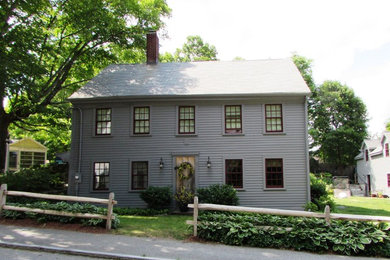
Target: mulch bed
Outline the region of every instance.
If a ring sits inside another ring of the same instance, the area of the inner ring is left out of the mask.
[[[57,222],[39,223],[35,220],[31,219],[6,219],[2,218],[1,220],[0,218],[0,224],[5,225],[10,225],[26,227],[47,228],[51,229],[55,229],[73,231],[91,233],[106,233],[108,234],[112,232],[106,230],[105,228],[101,227],[84,226],[80,224],[76,224],[70,223],[66,224]]]

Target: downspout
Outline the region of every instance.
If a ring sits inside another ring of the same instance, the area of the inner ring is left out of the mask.
[[[76,175],[74,176],[75,186],[75,195],[78,196],[79,190],[79,184],[81,181],[81,169],[82,151],[82,128],[83,124],[82,109],[78,107],[74,107],[74,108],[79,110],[80,117],[79,134],[79,139],[78,158],[78,169]]]
[[[306,165],[307,183],[307,202],[309,202],[311,201],[310,182],[310,172],[309,153],[308,134],[308,117],[307,98],[309,97],[305,96],[305,137],[306,157]]]

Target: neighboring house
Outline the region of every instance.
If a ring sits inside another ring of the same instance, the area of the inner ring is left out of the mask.
[[[12,140],[8,147],[8,157],[6,158],[7,166],[6,171],[17,171],[23,168],[28,168],[35,165],[41,165],[45,164],[47,157],[47,152],[48,148],[36,141],[32,139],[27,137],[20,140]]]
[[[359,183],[366,185],[368,194],[375,193],[373,194],[381,193],[385,195],[390,196],[390,155],[389,151],[390,141],[390,132],[385,132],[380,139],[374,140],[365,140],[362,144],[360,153],[354,158],[357,160],[357,178]]]
[[[178,63],[158,63],[158,40],[155,34],[148,34],[148,64],[129,64],[109,66],[69,98],[73,105],[72,126],[72,139],[69,180],[69,193],[81,196],[108,197],[108,192],[114,192],[120,206],[144,207],[145,203],[139,197],[140,192],[150,186],[170,186],[174,193],[182,185],[177,176],[177,167],[188,161],[195,171],[185,183],[193,190],[213,184],[229,184],[237,189],[241,205],[273,208],[302,209],[310,199],[307,135],[307,120],[306,99],[311,93],[291,59],[247,61],[225,61]]]

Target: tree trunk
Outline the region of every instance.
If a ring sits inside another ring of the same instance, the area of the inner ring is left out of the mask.
[[[5,168],[6,158],[6,150],[8,135],[9,120],[5,116],[1,116],[0,119],[0,173],[4,172],[6,167]]]

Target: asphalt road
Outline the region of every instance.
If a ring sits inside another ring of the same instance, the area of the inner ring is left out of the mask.
[[[162,259],[199,260],[236,260],[240,259],[247,260],[290,260],[310,260],[314,259],[319,260],[328,260],[332,259],[347,260],[372,260],[375,258],[359,257],[352,257],[336,255],[322,255],[304,252],[263,248],[240,247],[236,246],[229,246],[213,243],[208,243],[186,242],[168,239],[131,237],[129,236],[106,234],[95,234],[69,231],[50,229],[43,229],[28,227],[23,227],[4,225],[0,225],[0,246],[13,245],[18,245],[18,249],[27,247],[34,248],[39,252],[24,252],[19,250],[11,251],[15,249],[5,249],[5,253],[11,254],[11,257],[5,257],[0,253],[0,259],[37,259],[41,260],[47,256],[52,257],[46,259],[86,259],[78,256],[68,256],[71,258],[65,258],[67,255],[55,255],[44,253],[41,250],[46,248],[55,252],[74,253],[84,252],[91,257],[100,257],[105,254],[109,256],[122,256],[121,259]],[[22,254],[19,258],[14,257],[24,253],[31,258],[23,258]],[[14,256],[11,252],[16,252]]]

